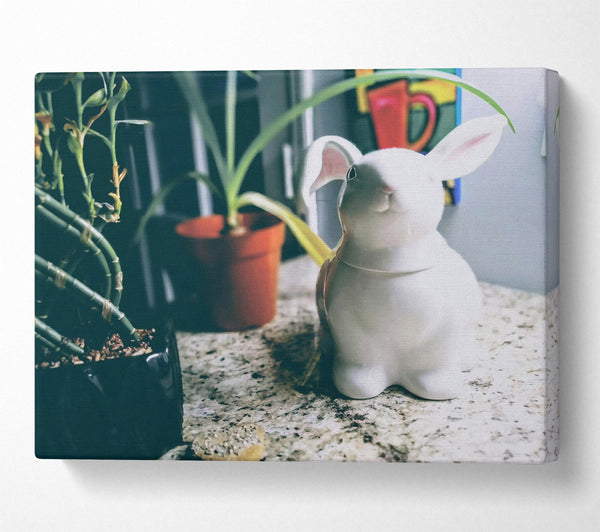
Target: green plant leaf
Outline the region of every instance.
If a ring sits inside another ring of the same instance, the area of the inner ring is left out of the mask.
[[[247,70],[242,71],[245,75],[258,82],[261,78],[260,77],[257,73]]]
[[[150,125],[152,121],[140,119],[125,119],[121,120],[117,120],[113,123],[115,128],[120,124],[140,125],[141,126]]]
[[[67,139],[67,145],[72,154],[74,154],[77,158],[82,152],[82,147],[79,139],[77,134],[73,132],[69,132]]]
[[[332,251],[319,236],[315,234],[305,222],[284,205],[257,192],[246,192],[239,197],[237,201],[237,209],[247,205],[253,205],[262,209],[279,218],[287,225],[298,241],[315,262],[320,266],[332,253]]]
[[[156,193],[140,219],[138,226],[131,242],[131,246],[137,244],[148,222],[155,212],[159,205],[163,203],[173,190],[183,183],[191,179],[197,180],[203,182],[214,194],[221,195],[221,193],[207,175],[197,172],[188,172],[166,184]]]
[[[103,88],[105,92],[105,94],[108,94],[108,89],[107,80],[106,75],[107,77],[107,73],[103,72],[99,72],[99,74],[102,80],[103,84]]]
[[[120,103],[125,99],[127,93],[131,88],[131,87],[127,80],[123,76],[122,78],[121,85],[117,93],[110,98],[107,103],[107,107],[109,110],[113,110],[117,108]]]
[[[198,120],[204,136],[204,139],[212,154],[224,189],[227,190],[231,180],[230,175],[227,169],[227,165],[220,148],[218,138],[201,92],[192,72],[185,71],[183,72],[175,72],[173,75],[183,94],[190,108]]]
[[[106,91],[102,88],[94,92],[83,104],[83,108],[92,107],[97,107],[103,105],[106,101]]]
[[[343,80],[324,89],[305,99],[289,109],[265,127],[244,152],[238,164],[232,185],[232,193],[237,194],[239,190],[252,161],[264,148],[273,139],[286,127],[303,114],[306,110],[357,87],[370,85],[374,83],[404,78],[430,78],[446,80],[476,95],[482,99],[499,113],[506,117],[509,125],[514,132],[514,127],[507,114],[498,103],[485,93],[456,76],[445,72],[432,70],[393,70]]]

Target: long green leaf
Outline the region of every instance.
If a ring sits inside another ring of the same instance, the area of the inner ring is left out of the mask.
[[[514,127],[507,114],[498,103],[485,93],[456,76],[448,73],[432,70],[393,70],[344,80],[325,88],[295,105],[266,126],[248,147],[242,156],[237,167],[232,185],[234,191],[237,195],[250,165],[254,159],[275,136],[307,110],[347,91],[362,86],[370,85],[377,82],[389,81],[402,78],[432,78],[445,80],[474,94],[481,98],[499,113],[506,117],[509,125],[514,132]]]
[[[332,251],[323,241],[320,237],[313,232],[305,222],[284,205],[261,194],[256,192],[246,192],[239,197],[237,201],[237,208],[248,205],[254,205],[275,216],[282,220],[290,229],[298,241],[315,262],[320,266],[331,255]]]
[[[148,125],[152,123],[148,120],[134,119],[124,119],[122,120],[116,120],[114,123],[114,127],[116,127],[120,124],[141,125]]]
[[[131,243],[132,246],[138,242],[148,222],[153,215],[160,204],[162,204],[174,189],[184,182],[190,179],[193,179],[204,182],[212,192],[218,195],[221,195],[220,191],[216,188],[214,184],[207,175],[196,172],[188,172],[163,186],[154,196],[152,201],[146,209],[141,218]]]
[[[200,124],[205,141],[213,156],[224,188],[230,180],[226,162],[221,151],[217,135],[205,102],[195,78],[192,72],[185,71],[183,72],[175,72],[173,75],[187,101],[190,108],[198,120]]]
[[[245,75],[258,82],[261,79],[259,75],[254,72],[247,70],[242,71]]]

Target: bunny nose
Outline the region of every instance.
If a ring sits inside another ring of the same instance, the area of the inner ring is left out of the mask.
[[[389,195],[393,194],[395,191],[396,190],[388,185],[382,185],[381,190],[384,194]]]

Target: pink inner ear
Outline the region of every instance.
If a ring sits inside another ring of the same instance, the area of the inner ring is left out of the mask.
[[[490,133],[485,133],[470,140],[464,143],[450,153],[447,160],[455,160],[460,159],[470,152],[474,148],[486,141],[487,141],[490,136]]]
[[[319,175],[311,187],[311,193],[330,181],[338,179],[344,179],[349,168],[350,164],[348,160],[340,150],[332,146],[328,146],[323,150],[322,161],[322,167]]]

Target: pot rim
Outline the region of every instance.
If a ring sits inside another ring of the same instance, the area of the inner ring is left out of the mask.
[[[199,216],[187,219],[177,224],[174,229],[177,235],[183,238],[193,240],[209,240],[214,241],[223,240],[225,241],[238,239],[246,237],[247,238],[254,234],[259,234],[264,231],[271,231],[276,230],[284,224],[282,220],[272,214],[262,211],[258,212],[252,212],[240,213],[244,225],[248,228],[248,232],[241,235],[219,234],[194,235],[190,232],[186,232],[186,228],[192,228],[199,225],[203,222],[207,224],[216,221],[222,222],[221,229],[225,226],[225,216],[221,214]],[[272,219],[273,222],[266,226],[253,229],[248,226],[245,222],[261,219]]]

